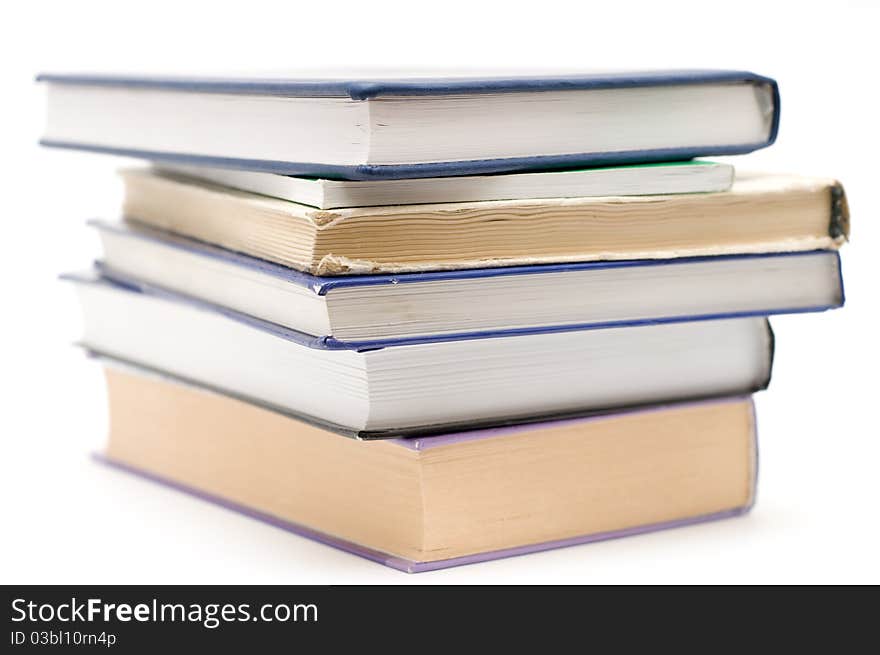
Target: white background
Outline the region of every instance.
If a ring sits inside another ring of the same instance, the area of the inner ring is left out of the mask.
[[[877,46],[880,12],[868,2],[644,2],[397,2],[153,2],[31,2],[6,5],[2,40],[2,143],[2,353],[0,375],[0,504],[0,583],[214,583],[763,582],[880,582],[880,431],[877,418],[878,392],[878,141]],[[853,220],[852,242],[843,251],[848,303],[841,312],[776,318],[777,356],[772,386],[757,397],[762,452],[758,503],[746,518],[410,577],[91,463],[88,453],[100,447],[107,427],[100,370],[69,345],[79,334],[79,313],[71,290],[55,280],[58,272],[85,267],[98,252],[96,237],[82,225],[87,217],[114,217],[121,195],[114,171],[120,161],[95,155],[38,149],[45,99],[32,77],[39,71],[233,72],[364,66],[390,68],[473,68],[546,69],[709,67],[750,69],[779,79],[783,106],[780,136],[773,148],[733,160],[738,167],[837,176],[847,187]]]

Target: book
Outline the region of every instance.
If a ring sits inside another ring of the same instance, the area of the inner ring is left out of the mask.
[[[105,277],[132,286],[169,290],[231,309],[344,346],[355,347],[379,346],[387,342],[455,339],[487,333],[523,333],[741,316],[816,311],[842,306],[844,297],[838,251],[823,251],[510,267],[391,275],[317,277],[160,230],[134,224],[91,221],[101,236],[104,255],[98,266]]]
[[[660,71],[501,78],[295,79],[43,74],[36,78],[48,85],[48,111],[42,144],[141,157],[150,160],[345,179],[432,177],[688,159],[698,156],[740,154],[767,146],[775,140],[779,120],[779,93],[774,80],[744,71]]]
[[[733,188],[728,192],[678,195],[500,201],[319,210],[296,203],[143,170],[124,170],[125,197],[123,211],[126,218],[316,275],[395,273],[600,260],[659,259],[708,255],[799,251],[837,248],[848,234],[848,211],[842,186],[832,179],[737,172]]]
[[[160,164],[159,170],[224,186],[282,199],[322,209],[392,205],[520,199],[671,194],[726,191],[732,185],[734,170],[730,164],[695,160],[647,164],[486,175],[401,179],[357,180],[338,180],[284,175],[271,173],[186,165]]]
[[[349,440],[269,410],[198,387],[111,365],[105,369],[110,408],[109,440],[101,460],[298,534],[407,572],[426,571],[738,515],[748,511],[754,500],[757,467],[754,410],[748,396],[676,404],[587,418],[371,443]]]
[[[170,293],[129,287],[94,276],[73,276],[85,317],[83,345],[90,350],[161,371],[305,417],[351,435],[365,439],[444,431],[455,425],[496,424],[690,398],[750,393],[767,385],[772,365],[772,336],[765,318],[749,318],[498,336],[487,333],[476,338],[358,348],[347,348],[221,307]]]

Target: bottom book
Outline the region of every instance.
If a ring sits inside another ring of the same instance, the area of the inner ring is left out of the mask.
[[[651,407],[589,417],[418,438],[363,442],[341,436],[261,407],[156,374],[108,364],[105,368],[110,404],[110,439],[102,461],[187,492],[304,536],[407,572],[420,572],[739,515],[749,510],[754,500],[757,462],[754,408],[748,396]]]

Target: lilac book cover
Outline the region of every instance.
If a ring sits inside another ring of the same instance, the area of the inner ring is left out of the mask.
[[[369,548],[310,528],[304,525],[286,520],[216,495],[208,493],[99,454],[93,455],[96,461],[111,467],[169,487],[292,533],[407,573],[425,572],[554,549],[619,538],[739,516],[748,512],[754,504],[757,481],[757,447],[755,447],[755,464],[753,470],[751,502],[744,506],[714,513],[643,525],[638,525],[617,530],[582,535],[434,561],[413,561]],[[602,420],[602,416],[565,419],[547,422],[541,425],[516,425],[467,431],[417,438],[396,439],[392,441],[401,447],[416,450],[423,450],[467,441],[505,436],[522,431],[561,424]],[[622,413],[660,411],[668,406],[659,406],[626,410]],[[724,402],[707,400],[688,404]],[[740,401],[743,397],[733,397],[729,401]],[[757,434],[753,436],[757,445]],[[752,425],[757,425],[753,418]]]

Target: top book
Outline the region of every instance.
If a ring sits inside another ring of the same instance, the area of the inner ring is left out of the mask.
[[[140,157],[160,162],[196,164],[298,175],[357,180],[450,176],[687,159],[700,156],[741,154],[772,144],[779,122],[779,97],[776,81],[749,72],[688,70],[530,77],[350,79],[225,78],[42,74],[37,79],[48,84],[48,115],[43,144]]]

